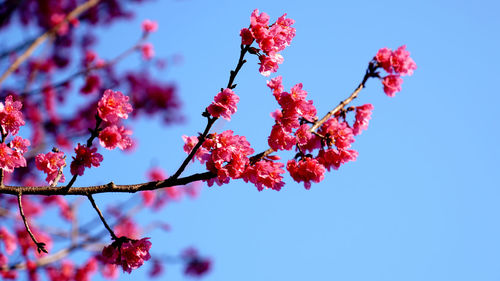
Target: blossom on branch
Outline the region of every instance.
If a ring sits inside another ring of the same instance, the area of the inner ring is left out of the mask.
[[[212,115],[210,116],[217,117],[215,118],[221,117],[227,120],[230,120],[232,115],[237,111],[237,103],[239,102],[239,98],[231,89],[227,88],[220,92],[216,95],[212,104],[207,107],[207,111]]]
[[[84,173],[85,167],[91,168],[91,166],[98,167],[103,160],[103,156],[95,151],[98,149],[94,147],[89,148],[78,143],[77,147],[75,149],[76,156],[72,157],[73,159],[70,166],[70,170],[72,175],[77,175],[82,176]]]
[[[51,185],[59,173],[60,169],[66,165],[65,156],[63,152],[49,152],[45,154],[39,153],[35,158],[35,163],[38,170],[42,171],[47,174],[46,181]],[[65,182],[64,174],[62,174],[58,182]]]
[[[151,33],[157,31],[158,27],[158,23],[156,21],[148,20],[150,19],[146,19],[142,22],[141,27],[142,25],[142,30],[147,33]]]
[[[21,113],[22,103],[19,101],[13,101],[13,96],[9,95],[5,100],[5,104],[0,102],[0,124],[4,130],[12,135],[16,135],[18,132],[20,127],[25,125],[25,120],[24,122],[22,111]]]
[[[119,147],[122,151],[132,146],[133,143],[131,138],[128,136],[132,134],[132,130],[128,130],[123,126],[119,126],[113,125],[105,128],[100,132],[98,137],[101,145],[107,149],[111,150],[117,147]]]
[[[152,245],[148,238],[143,238],[139,240],[135,240],[124,237],[120,237],[110,245],[103,248],[101,257],[102,261],[108,264],[114,264],[122,267],[123,271],[129,273],[133,270],[138,268],[143,265],[143,263],[151,258],[149,251]]]
[[[128,114],[132,112],[132,105],[128,102],[129,98],[119,91],[114,91],[109,89],[104,92],[103,96],[98,103],[98,113],[100,118],[105,121],[113,124],[117,123],[121,119],[128,119]]]

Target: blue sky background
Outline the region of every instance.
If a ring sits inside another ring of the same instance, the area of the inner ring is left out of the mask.
[[[234,68],[239,54],[239,30],[249,24],[250,13],[257,7],[275,19],[285,13],[296,21],[297,35],[290,46],[282,53],[285,59],[277,74],[282,75],[286,89],[301,81],[321,116],[350,94],[362,78],[368,63],[380,47],[396,48],[405,44],[419,67],[413,76],[404,78],[403,89],[394,99],[384,95],[380,81],[370,80],[355,105],[372,103],[375,108],[369,128],[358,137],[353,147],[359,152],[358,160],[327,174],[325,180],[308,191],[287,177],[285,188],[279,192],[268,190],[259,193],[253,185],[238,181],[222,187],[204,188],[200,198],[169,205],[158,218],[172,225],[170,233],[155,231],[149,234],[153,243],[152,253],[174,254],[191,245],[215,260],[213,270],[204,280],[340,280],[345,281],[500,280],[500,215],[498,105],[500,101],[497,88],[500,60],[498,3],[494,1],[305,1],[186,1],[156,1],[137,7],[135,19],[103,30],[98,51],[101,57],[111,57],[132,44],[140,34],[139,23],[147,18],[159,21],[159,30],[151,37],[157,56],[183,55],[183,63],[156,74],[168,81],[175,81],[179,87],[186,121],[184,125],[164,128],[160,122],[138,121],[134,134],[140,145],[135,154],[106,153],[102,168],[89,170],[78,184],[92,184],[113,181],[122,184],[142,181],[146,171],[154,162],[172,173],[184,158],[181,135],[194,135],[205,127],[205,120],[199,115],[220,89],[227,84],[229,70]],[[235,91],[241,98],[239,108],[232,121],[216,123],[216,130],[232,129],[237,134],[246,136],[257,152],[267,148],[267,137],[274,121],[268,115],[278,107],[258,70],[257,57],[250,57],[236,81],[238,85]],[[182,269],[176,265],[169,266],[164,280],[183,280]],[[123,276],[121,280],[146,280],[148,266]],[[122,62],[124,69],[138,63],[135,57]],[[202,171],[200,166],[190,165],[187,174]],[[151,221],[150,214],[142,214],[139,221]],[[101,202],[117,197],[95,196]]]

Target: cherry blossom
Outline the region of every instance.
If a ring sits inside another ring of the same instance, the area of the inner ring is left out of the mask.
[[[82,176],[84,173],[85,167],[90,168],[92,166],[99,167],[103,159],[102,155],[96,152],[98,150],[95,147],[89,148],[78,143],[77,147],[75,149],[76,156],[72,157],[73,159],[70,166],[70,170],[72,175],[77,175]]]
[[[39,153],[35,158],[35,163],[38,170],[42,171],[47,174],[46,181],[51,185],[59,173],[60,169],[66,165],[65,156],[63,152],[49,152],[45,154]],[[58,182],[65,182],[64,174],[62,174]]]
[[[100,118],[105,121],[111,123],[117,123],[121,119],[128,119],[128,114],[132,112],[132,107],[129,102],[129,98],[119,91],[113,91],[109,89],[104,92],[103,96],[98,103],[98,113]]]
[[[158,27],[158,23],[156,21],[148,20],[150,19],[145,19],[142,23],[141,25],[144,32],[151,33],[157,31]]]
[[[13,101],[13,95],[8,95],[5,100],[5,104],[0,102],[0,124],[5,131],[15,136],[18,132],[20,127],[25,125],[25,120],[24,122],[22,111],[21,113],[22,103],[19,101]]]
[[[361,106],[357,106],[356,109],[355,121],[353,125],[353,133],[354,135],[358,135],[360,134],[362,130],[366,130],[368,127],[369,121],[371,118],[372,111],[373,109],[373,105],[371,104],[366,104]]]
[[[304,182],[305,189],[310,189],[311,185],[311,181],[318,183],[324,179],[325,167],[321,164],[316,159],[308,157],[304,157],[304,158],[297,162],[296,160],[289,160],[286,167],[293,179],[297,182]]]
[[[138,268],[143,265],[143,263],[151,258],[149,251],[152,245],[148,238],[143,238],[139,240],[135,240],[124,237],[119,238],[110,245],[103,248],[102,253],[102,260],[106,263],[121,266],[124,272],[131,273],[131,271]]]
[[[237,111],[237,106],[235,105],[239,102],[239,98],[231,89],[227,88],[220,92],[216,95],[212,104],[207,107],[207,111],[215,118],[221,117],[227,120],[230,120],[232,115]]]
[[[113,150],[117,147],[121,149],[121,150],[125,150],[131,147],[133,143],[131,138],[129,137],[132,133],[132,131],[127,129],[123,126],[118,127],[117,125],[112,125],[103,129],[99,134],[98,138],[101,145],[107,149]]]
[[[384,91],[388,97],[394,97],[396,92],[402,91],[401,90],[401,84],[403,83],[403,79],[401,78],[397,75],[389,75],[385,77],[384,76],[382,83],[384,87]]]

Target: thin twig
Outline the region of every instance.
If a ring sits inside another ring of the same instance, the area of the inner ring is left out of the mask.
[[[38,242],[35,237],[30,228],[24,213],[22,205],[22,194],[20,191],[17,196],[18,200],[19,211],[25,226],[26,230],[35,244],[36,244],[38,253],[42,252],[47,253],[48,253],[46,249],[45,248],[45,243],[41,242]]]
[[[16,59],[12,65],[10,65],[8,69],[4,72],[0,78],[0,84],[13,72],[32,54],[37,47],[50,37],[54,35],[58,31],[60,27],[67,23],[71,20],[77,18],[81,14],[97,4],[100,0],[90,0],[77,7],[66,16],[63,21],[58,24],[37,38],[23,54]]]
[[[102,213],[96,204],[91,194],[88,194],[87,197],[98,214],[103,224],[110,234],[113,240],[117,240],[118,238],[108,224],[102,214]]]

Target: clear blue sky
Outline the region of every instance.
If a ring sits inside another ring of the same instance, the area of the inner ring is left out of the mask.
[[[354,147],[359,153],[358,160],[326,175],[326,180],[307,191],[288,177],[284,190],[258,192],[254,186],[237,181],[222,187],[204,188],[200,199],[171,205],[159,216],[174,227],[170,233],[154,232],[150,234],[153,245],[152,252],[174,254],[191,244],[214,259],[213,271],[203,280],[302,280],[385,281],[500,280],[500,187],[498,175],[500,154],[498,77],[500,73],[499,4],[495,1],[214,1],[186,0],[182,1],[156,1],[138,7],[135,20],[116,25],[104,31],[99,52],[104,57],[110,57],[132,43],[139,34],[138,24],[145,18],[158,20],[160,28],[151,38],[158,56],[183,55],[183,64],[169,68],[158,76],[178,84],[187,120],[184,125],[166,128],[146,119],[137,124],[135,134],[141,144],[136,154],[124,155],[114,152],[106,154],[102,168],[89,171],[79,184],[103,182],[131,183],[141,181],[153,161],[171,173],[183,159],[181,134],[194,135],[204,128],[205,121],[200,114],[220,88],[226,85],[230,68],[234,68],[239,52],[239,30],[249,24],[250,13],[257,7],[275,19],[284,13],[296,20],[297,37],[283,54],[285,61],[279,71],[287,89],[301,81],[322,115],[350,93],[362,78],[368,62],[380,47],[396,48],[405,43],[418,66],[414,76],[404,78],[403,90],[392,99],[384,95],[379,81],[369,81],[356,104],[372,103],[375,108],[369,129],[358,137]],[[236,80],[236,92],[241,98],[238,111],[231,122],[216,125],[217,130],[233,129],[237,134],[246,136],[258,152],[267,147],[267,137],[273,122],[269,115],[277,106],[265,84],[266,79],[259,74],[256,57],[251,57]],[[181,269],[174,265],[168,268],[164,280],[183,280]],[[147,280],[144,268],[128,276],[122,275],[123,280]],[[199,172],[202,168],[192,165],[187,172]]]

